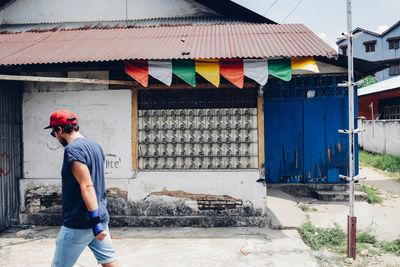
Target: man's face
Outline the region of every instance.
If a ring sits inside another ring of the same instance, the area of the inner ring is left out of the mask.
[[[58,140],[63,146],[64,147],[66,147],[68,144],[67,140],[62,136],[63,131],[61,127],[53,127],[51,132],[50,134]]]

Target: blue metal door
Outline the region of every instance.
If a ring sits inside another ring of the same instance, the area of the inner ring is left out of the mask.
[[[346,89],[338,88],[336,84],[343,81],[344,76],[315,76],[313,77],[294,77],[290,83],[271,81],[264,90],[264,115],[265,163],[266,183],[277,183],[320,182],[331,183],[346,182],[339,178],[339,174],[347,175],[348,167],[348,136],[337,131],[348,128],[348,105]],[[315,96],[307,97],[310,89]],[[356,173],[358,168],[356,164]]]
[[[271,182],[277,183],[288,182],[303,182],[303,121],[302,101],[283,101],[279,102],[269,101],[264,104],[264,113],[265,127],[264,131],[266,147],[265,146],[266,163],[265,167],[267,176],[271,178]]]

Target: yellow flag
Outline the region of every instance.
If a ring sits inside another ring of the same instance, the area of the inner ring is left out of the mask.
[[[316,63],[316,62],[313,57],[307,57],[303,58],[291,58],[291,63],[292,69],[298,69],[305,70],[313,72],[318,73],[320,72]]]
[[[218,59],[196,59],[195,62],[195,68],[197,73],[199,74],[211,83],[217,87],[219,86],[220,82],[220,78],[219,63]]]

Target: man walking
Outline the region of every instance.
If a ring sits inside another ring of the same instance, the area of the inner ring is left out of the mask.
[[[69,110],[59,110],[52,113],[50,117],[50,124],[45,129],[51,128],[52,130],[50,134],[54,137],[65,147],[63,164],[61,172],[62,180],[62,203],[63,225],[61,228],[56,241],[56,249],[52,265],[64,267],[73,266],[84,249],[87,245],[91,249],[99,264],[103,266],[118,266],[115,257],[115,253],[108,230],[109,215],[106,209],[107,202],[105,189],[104,164],[105,159],[103,151],[99,144],[90,139],[83,136],[79,131],[78,121],[75,115]]]

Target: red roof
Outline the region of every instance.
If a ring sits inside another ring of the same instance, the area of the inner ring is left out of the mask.
[[[0,65],[32,64],[105,61],[136,59],[171,59],[216,58],[268,58],[318,56],[331,57],[337,56],[337,52],[302,24],[228,24],[220,25],[189,25],[125,28],[58,31],[30,32],[0,34]]]

